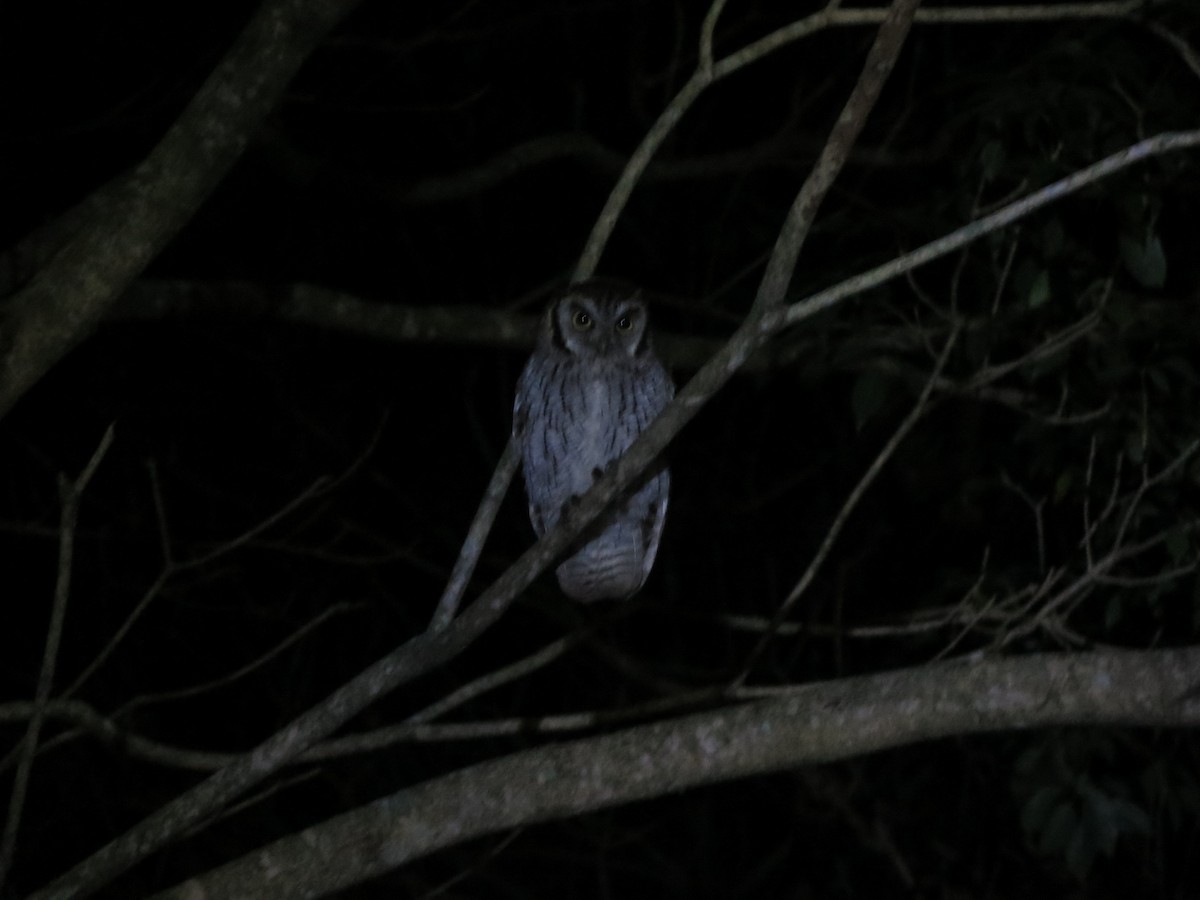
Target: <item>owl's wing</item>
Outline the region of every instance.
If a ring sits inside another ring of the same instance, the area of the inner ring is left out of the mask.
[[[532,360],[519,377],[513,410],[512,438],[518,450],[524,457],[529,451],[527,442],[529,423],[528,384]],[[542,506],[535,501],[535,493],[528,483],[528,470],[526,466],[526,492],[529,499],[528,504],[530,520],[536,535],[540,538],[548,528]],[[527,466],[528,461],[521,460]]]
[[[646,428],[649,424],[670,402],[674,398],[675,388],[669,374],[657,359],[653,359],[651,364],[643,371],[636,387],[640,402],[634,406],[639,430]]]
[[[646,516],[642,523],[643,529],[644,552],[642,559],[642,574],[641,583],[645,582],[654,564],[666,517],[669,493],[669,472],[665,470],[655,479],[661,479],[653,501],[648,508]]]
[[[540,507],[534,501],[530,500],[528,505],[530,520],[536,536],[540,538],[546,531],[546,524]]]

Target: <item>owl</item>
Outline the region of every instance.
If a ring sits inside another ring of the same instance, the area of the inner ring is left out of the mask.
[[[513,436],[522,453],[524,477],[533,528],[539,537],[555,527],[568,504],[585,493],[611,462],[619,457],[673,397],[675,387],[652,349],[645,303],[637,290],[615,282],[590,280],[567,287],[549,307],[541,323],[536,347],[519,379],[514,408]],[[578,601],[628,598],[643,586],[656,556],[668,504],[669,471],[658,462],[581,536],[555,572],[563,592]]]

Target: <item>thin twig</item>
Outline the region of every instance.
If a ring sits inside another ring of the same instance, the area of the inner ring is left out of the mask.
[[[151,461],[150,470],[163,558],[162,569],[106,644],[63,693],[65,697],[74,696],[116,650],[136,623],[173,577],[189,571],[203,568],[218,559],[253,542],[312,500],[332,491],[352,477],[373,453],[381,432],[377,431],[358,456],[334,477],[321,475],[299,493],[288,499],[284,504],[237,535],[210,548],[206,552],[182,561],[175,561],[165,510],[165,502],[157,476],[157,467]]]
[[[362,608],[364,604],[341,601],[324,608],[311,618],[304,622],[255,658],[243,663],[232,671],[206,681],[183,688],[136,696],[124,703],[113,713],[114,717],[126,716],[131,712],[142,707],[195,697],[227,686],[260,669],[330,620]]]
[[[45,718],[45,709],[51,694],[69,595],[74,553],[74,541],[80,503],[85,490],[113,441],[114,429],[110,423],[85,468],[74,482],[69,482],[61,475],[59,485],[61,508],[59,555],[54,598],[36,691],[34,708],[28,723],[14,781],[3,837],[0,841],[0,889],[2,889],[12,865],[18,832],[40,734]]]
[[[435,610],[429,629],[434,632],[442,632],[455,616],[505,495],[520,463],[520,452],[515,442],[510,438],[489,482],[460,551],[453,570]]]
[[[1188,131],[1163,133],[1141,141],[1071,174],[1001,209],[875,268],[855,276],[789,306],[784,315],[784,324],[795,324],[829,308],[847,297],[856,295],[882,284],[903,273],[955,251],[987,234],[1009,225],[1043,207],[1060,200],[1086,186],[1154,156],[1200,146],[1200,129]]]
[[[697,69],[671,101],[628,160],[593,227],[571,281],[583,280],[593,274],[624,207],[654,156],[686,112],[710,85],[794,42],[829,27],[852,27],[883,24],[889,15],[890,7],[858,8],[840,8],[835,0],[818,12],[791,23],[716,61],[712,60],[712,29],[725,0],[714,0],[705,19]],[[979,24],[1000,21],[1052,21],[1087,18],[1121,18],[1140,8],[1146,0],[1122,0],[1117,2],[991,7],[955,7],[917,10],[914,19],[920,23]]]
[[[712,39],[716,21],[726,0],[713,0],[706,14],[702,28],[698,68],[664,110],[630,157],[598,216],[572,277],[572,282],[588,278],[594,273],[600,257],[632,192],[654,155],[685,113],[713,80]]]
[[[901,443],[924,414],[935,384],[943,369],[956,342],[959,332],[956,328],[949,337],[916,403],[894,432],[850,493],[828,530],[818,550],[795,586],[781,604],[773,618],[773,626],[783,622],[794,605],[810,586],[856,506]],[[773,627],[762,636],[747,658],[740,673],[733,683],[735,689],[743,686],[753,667],[775,635]]]
[[[172,563],[165,559],[163,568],[143,593],[141,598],[102,648],[64,692],[64,696],[74,696],[116,650],[172,577],[187,570],[199,568],[228,553],[248,543],[281,521],[305,503],[327,491],[331,485],[331,480],[323,476],[316,480],[297,495],[291,498],[281,507],[240,534],[199,556],[182,562]]]
[[[556,640],[534,653],[479,678],[460,686],[449,694],[409,717],[406,721],[410,723],[423,723],[433,721],[448,712],[484,694],[540,669],[557,659],[587,636],[584,631],[577,631],[568,636]]]

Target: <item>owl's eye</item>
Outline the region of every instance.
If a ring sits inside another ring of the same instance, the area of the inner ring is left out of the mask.
[[[616,322],[616,328],[620,331],[629,331],[632,327],[633,324],[631,316],[627,315],[621,315]]]
[[[590,329],[593,325],[593,319],[588,313],[582,310],[576,310],[572,318],[572,323],[575,329],[579,331],[585,331]]]

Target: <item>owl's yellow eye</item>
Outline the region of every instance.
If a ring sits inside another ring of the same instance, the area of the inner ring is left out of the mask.
[[[593,319],[588,313],[582,310],[576,310],[572,318],[572,323],[575,329],[579,331],[585,331],[590,329],[593,325]]]

